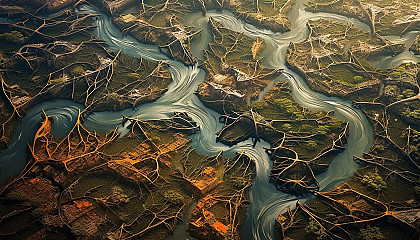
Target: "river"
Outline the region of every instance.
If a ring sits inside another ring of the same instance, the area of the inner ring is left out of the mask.
[[[118,130],[123,135],[128,131],[127,126],[121,125],[123,115],[144,120],[170,117],[175,111],[186,112],[200,127],[201,131],[191,136],[193,148],[201,154],[214,155],[223,150],[225,156],[230,157],[243,150],[252,157],[256,165],[256,175],[250,190],[250,203],[246,219],[241,231],[243,239],[274,239],[274,222],[276,217],[289,208],[294,208],[296,201],[305,202],[313,196],[299,198],[279,191],[268,181],[272,163],[265,151],[270,145],[262,140],[253,149],[251,139],[230,147],[216,142],[216,133],[224,127],[218,120],[220,115],[214,111],[205,107],[194,93],[200,83],[204,81],[205,72],[197,66],[188,66],[169,58],[160,52],[156,46],[141,44],[131,36],[123,35],[108,16],[101,14],[95,20],[97,37],[107,42],[110,49],[117,51],[121,50],[129,55],[167,63],[173,80],[168,89],[157,101],[143,105],[135,109],[129,109],[117,112],[95,112],[85,119],[84,126],[91,130],[108,131],[118,126]],[[327,191],[352,176],[359,166],[353,159],[353,155],[360,156],[372,146],[372,129],[364,114],[359,110],[352,107],[351,102],[317,93],[311,90],[302,78],[285,66],[285,54],[290,42],[303,42],[308,36],[309,32],[306,25],[308,21],[323,18],[349,23],[365,31],[370,31],[368,26],[354,19],[332,14],[307,12],[304,8],[304,1],[298,1],[289,14],[289,18],[292,24],[291,31],[282,34],[260,29],[236,19],[231,13],[210,11],[204,16],[200,13],[195,13],[185,17],[185,24],[201,30],[201,38],[193,42],[191,48],[194,56],[202,57],[203,48],[207,46],[210,36],[207,24],[210,17],[220,22],[227,28],[251,37],[262,37],[267,45],[264,62],[266,67],[284,70],[284,74],[269,85],[266,90],[279,80],[289,81],[293,97],[301,106],[314,110],[334,111],[336,116],[349,123],[349,134],[345,150],[334,158],[327,171],[317,176],[321,191]],[[40,122],[43,108],[53,119],[53,133],[59,136],[65,136],[73,125],[79,109],[84,107],[69,100],[57,100],[43,103],[33,108],[28,115],[23,118],[8,148],[0,154],[0,184],[4,183],[8,177],[18,174],[25,165],[27,142],[33,137]],[[419,61],[419,57],[407,54],[382,58],[378,64],[383,68],[407,61]],[[184,239],[188,236],[186,232],[187,224],[179,224],[172,239]],[[81,13],[99,13],[97,9],[89,5],[81,5],[77,11]],[[409,37],[388,36],[400,41],[405,41]]]

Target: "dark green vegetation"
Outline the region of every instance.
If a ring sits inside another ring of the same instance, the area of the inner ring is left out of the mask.
[[[419,55],[420,53],[420,33],[419,33],[416,38],[413,44],[410,48],[410,52],[411,51],[415,54]]]
[[[419,213],[419,203],[420,165],[418,135],[420,128],[420,119],[418,115],[420,71],[419,64],[411,63],[403,64],[394,69],[382,70],[375,69],[370,62],[379,56],[389,55],[401,52],[406,47],[384,40],[381,35],[399,34],[418,29],[419,20],[409,18],[417,5],[411,1],[344,1],[309,1],[310,11],[324,11],[356,17],[374,28],[374,34],[364,33],[349,25],[331,21],[321,20],[310,23],[311,35],[307,41],[291,46],[287,56],[288,63],[305,77],[312,88],[333,95],[343,96],[353,101],[355,105],[365,112],[373,126],[374,143],[370,151],[360,158],[355,158],[362,166],[354,176],[344,184],[327,193],[318,193],[315,199],[305,204],[298,204],[296,209],[277,218],[277,235],[279,239],[418,239],[419,222],[415,215]],[[418,38],[409,49],[416,53]],[[375,16],[370,12],[374,7]]]
[[[279,233],[278,237],[287,236],[293,239],[334,239],[339,237],[345,239],[415,239],[419,229],[418,221],[415,215],[419,213],[419,195],[416,191],[419,187],[419,170],[418,166],[420,159],[417,150],[419,146],[418,131],[411,128],[418,125],[409,125],[404,119],[398,118],[396,122],[393,115],[383,115],[378,117],[372,109],[367,112],[373,122],[375,135],[375,143],[370,152],[365,154],[363,158],[356,158],[363,166],[347,183],[327,193],[318,193],[315,199],[304,205],[299,204],[296,210],[281,216],[277,220]],[[306,226],[309,230],[315,228],[315,230],[303,232],[297,230]]]
[[[420,25],[420,22],[417,16],[418,12],[418,2],[415,0],[407,0],[403,1],[397,0],[344,0],[340,1],[318,0],[309,0],[307,4],[309,11],[319,12],[329,12],[354,17],[367,24],[373,29],[373,31],[383,36],[390,35],[399,35],[406,32],[419,29]]]
[[[280,190],[298,195],[302,195],[313,191],[317,191],[319,187],[315,175],[325,171],[335,155],[344,149],[343,145],[346,140],[347,124],[332,116],[332,112],[324,112],[310,111],[301,107],[292,100],[287,83],[280,82],[266,93],[264,100],[256,101],[251,110],[241,114],[235,113],[221,117],[225,123],[225,127],[218,135],[218,140],[230,146],[251,137],[256,141],[262,139],[270,143],[271,147],[268,151],[274,163],[271,175],[271,180],[276,186]]]
[[[260,1],[246,0],[242,1],[238,0],[233,0],[235,1],[230,1],[225,5],[229,5],[228,9],[231,9],[235,15],[244,20],[254,25],[259,26],[264,29],[269,29],[275,32],[285,32],[290,30],[290,23],[287,17],[287,15],[295,1],[280,0],[266,1]]]
[[[0,3],[1,4],[0,9],[0,15],[19,15],[28,12],[36,11],[45,13],[46,12],[54,12],[61,9],[69,6],[73,4],[74,0],[1,0]]]
[[[265,46],[264,41],[259,38],[253,39],[242,34],[234,32],[223,27],[220,23],[210,20],[210,28],[213,36],[212,41],[209,45],[209,51],[205,50],[205,58],[204,67],[207,72],[206,81],[198,87],[198,95],[205,105],[223,114],[233,111],[242,111],[248,108],[250,102],[256,100],[261,92],[268,83],[280,74],[278,70],[268,69],[263,66],[261,54]]]
[[[186,64],[194,64],[194,58],[191,54],[190,49],[190,42],[192,38],[198,32],[192,32],[190,28],[182,25],[183,16],[195,9],[199,9],[198,1],[189,1],[185,0],[175,1],[150,0],[144,1],[125,1],[119,5],[114,5],[112,1],[106,1],[103,8],[112,13],[116,24],[121,28],[123,32],[127,32],[143,43],[158,45],[163,51],[166,54],[170,57]],[[119,11],[131,6],[136,6],[136,9],[131,11],[127,14],[120,15]]]
[[[182,113],[176,113],[173,118],[153,121],[143,121],[131,119],[131,132],[119,140],[116,131],[105,134],[90,132],[82,127],[80,118],[68,136],[62,139],[51,137],[51,123],[47,116],[35,137],[28,164],[22,174],[1,188],[0,211],[3,223],[0,228],[0,234],[7,239],[37,238],[43,236],[48,239],[80,238],[85,239],[106,238],[110,239],[121,238],[162,239],[168,236],[192,203],[201,199],[193,213],[191,233],[199,237],[205,234],[211,239],[218,238],[239,238],[239,226],[246,215],[247,188],[250,186],[254,170],[253,161],[243,153],[229,160],[220,155],[208,157],[196,153],[188,146],[189,141],[185,134],[194,132],[198,129],[188,116]]]
[[[315,199],[304,205],[298,203],[296,209],[281,216],[277,219],[277,224],[279,231],[279,237],[283,234],[288,236],[280,239],[389,239],[415,239],[417,225],[412,222],[414,215],[419,212],[415,210],[407,210],[405,207],[417,208],[411,203],[404,203],[404,206],[398,203],[391,205],[387,205],[382,202],[353,190],[346,184],[327,193],[319,193]]]
[[[221,1],[217,0],[180,0],[176,1],[156,0],[130,0],[117,2],[110,0],[94,0],[101,8],[112,15],[116,23],[124,32],[128,32],[140,41],[144,43],[155,44],[161,47],[164,53],[170,57],[188,64],[193,64],[195,59],[192,55],[190,49],[190,45],[191,39],[199,32],[194,32],[188,27],[183,25],[183,17],[188,14],[193,12],[200,11],[204,13],[209,10],[216,10],[227,9],[231,11],[243,20],[255,24],[261,25],[265,28],[275,31],[288,31],[290,28],[290,24],[285,14],[289,11],[293,1],[277,0],[269,2],[264,1],[246,0]]]
[[[367,115],[374,128],[374,144],[371,150],[361,158],[355,158],[362,166],[355,175],[343,185],[330,192],[317,195],[315,199],[304,205],[299,205],[295,211],[281,216],[277,219],[280,240],[286,236],[293,239],[334,239],[339,237],[346,239],[356,238],[365,239],[415,239],[419,227],[417,218],[412,216],[418,214],[420,196],[415,189],[419,189],[420,179],[420,161],[418,136],[420,127],[419,118],[415,116],[419,107],[418,88],[415,75],[409,73],[414,70],[418,72],[417,65],[408,64],[391,71],[390,75],[385,82],[388,83],[380,95],[371,101],[355,102]],[[304,232],[297,230],[303,228],[316,229]],[[317,221],[316,227],[310,222]],[[410,81],[410,76],[415,78]]]
[[[1,134],[3,144],[7,143],[13,132],[19,118],[25,115],[33,105],[52,98],[71,99],[84,105],[87,111],[119,110],[138,106],[139,104],[155,100],[166,91],[167,86],[171,80],[168,70],[163,64],[135,58],[119,53],[112,52],[106,49],[104,43],[94,38],[92,24],[94,15],[78,15],[71,11],[65,11],[51,18],[36,16],[29,13],[19,16],[14,23],[0,22],[0,36],[1,66],[2,72],[0,76],[1,82],[2,127]]]
[[[390,72],[386,71],[380,71],[373,68],[370,62],[383,55],[390,55],[399,53],[404,51],[404,45],[390,42],[377,35],[370,36],[370,33],[364,32],[351,25],[333,21],[320,19],[309,23],[309,27],[311,31],[308,39],[304,42],[291,45],[289,48],[286,60],[289,65],[303,75],[313,89],[332,95],[343,96],[347,98],[354,98],[364,96],[371,96],[379,92],[381,80]]]

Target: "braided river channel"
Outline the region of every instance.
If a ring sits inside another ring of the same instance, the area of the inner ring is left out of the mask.
[[[129,122],[122,126],[122,116],[146,120],[168,118],[175,112],[186,112],[200,127],[200,131],[190,137],[192,146],[199,154],[216,155],[222,150],[225,156],[230,157],[243,150],[254,159],[256,167],[256,174],[249,192],[250,200],[246,219],[241,230],[242,239],[274,239],[274,225],[276,217],[288,209],[294,208],[297,201],[304,202],[312,198],[312,196],[298,197],[278,191],[269,181],[272,162],[265,151],[270,145],[262,140],[253,147],[252,141],[248,140],[231,147],[216,142],[216,134],[224,126],[219,121],[220,114],[205,107],[194,93],[205,78],[205,71],[197,65],[188,66],[169,58],[159,50],[157,46],[142,44],[131,36],[123,35],[108,16],[99,12],[94,6],[86,5],[78,6],[77,13],[98,13],[95,23],[97,27],[95,31],[96,36],[107,43],[110,49],[123,52],[129,55],[167,63],[173,80],[168,89],[157,101],[143,105],[135,109],[129,109],[117,112],[95,112],[85,119],[84,125],[87,129],[99,131],[109,131],[118,126],[118,130],[123,135],[128,132]],[[304,8],[304,1],[298,1],[288,15],[292,24],[291,31],[282,34],[260,29],[239,20],[227,11],[218,12],[210,11],[204,15],[200,12],[185,16],[185,25],[189,25],[201,31],[199,39],[193,41],[191,48],[193,55],[199,58],[203,56],[203,51],[208,45],[210,36],[208,25],[209,18],[213,18],[227,28],[254,38],[259,37],[264,39],[267,46],[264,55],[264,65],[269,68],[283,69],[283,74],[269,84],[263,94],[278,81],[286,81],[290,84],[294,100],[302,106],[312,110],[334,111],[336,117],[349,123],[347,143],[344,151],[335,157],[327,171],[317,176],[321,191],[329,190],[351,177],[358,168],[358,164],[353,160],[353,156],[360,156],[371,147],[373,139],[371,126],[362,112],[352,106],[351,102],[334,97],[329,97],[311,90],[302,78],[285,66],[285,55],[290,42],[297,43],[306,40],[309,34],[307,21],[323,18],[352,24],[363,31],[370,32],[370,28],[365,24],[357,20],[334,14],[306,12]],[[9,177],[18,174],[25,166],[27,154],[25,150],[29,141],[33,138],[42,118],[42,109],[53,118],[53,134],[58,137],[66,136],[75,123],[79,110],[84,106],[68,100],[57,100],[43,103],[33,108],[22,120],[7,149],[0,154],[0,184],[4,184]],[[419,56],[415,56],[407,51],[397,56],[382,56],[374,65],[379,68],[391,68],[405,62],[420,62]],[[176,226],[174,234],[169,239],[187,239],[188,220]],[[405,42],[407,46],[416,35],[411,32],[403,36],[388,36],[387,39],[397,42]]]

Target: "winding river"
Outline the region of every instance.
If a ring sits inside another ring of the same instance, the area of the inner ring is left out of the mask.
[[[274,220],[284,211],[295,206],[296,201],[304,202],[312,197],[300,198],[277,191],[274,185],[268,183],[272,163],[264,150],[270,146],[267,142],[261,141],[253,148],[250,139],[231,147],[216,142],[216,133],[224,127],[218,120],[220,115],[204,106],[194,93],[200,83],[204,81],[205,72],[197,66],[187,66],[169,58],[160,52],[156,46],[142,44],[130,36],[123,35],[108,16],[100,14],[95,21],[97,37],[107,42],[109,48],[117,51],[121,50],[130,55],[168,63],[173,80],[167,92],[154,102],[143,105],[135,109],[129,109],[117,112],[95,112],[85,119],[84,126],[91,130],[108,131],[118,126],[118,130],[123,135],[128,131],[127,126],[121,125],[123,115],[146,120],[170,117],[174,111],[187,112],[202,130],[191,136],[193,148],[201,154],[214,155],[223,150],[225,156],[229,157],[244,149],[254,159],[256,166],[256,175],[250,190],[250,201],[247,217],[242,228],[242,238],[247,239],[274,239]],[[306,25],[308,21],[323,18],[349,23],[365,31],[370,31],[368,26],[356,20],[338,15],[322,13],[311,13],[304,10],[303,1],[297,1],[289,15],[292,26],[292,31],[282,34],[259,29],[251,25],[243,23],[228,12],[209,12],[204,16],[200,12],[185,17],[185,24],[201,30],[201,38],[193,42],[191,48],[194,56],[200,57],[209,40],[207,24],[210,17],[220,22],[227,28],[251,37],[262,37],[268,46],[264,54],[266,67],[284,69],[284,74],[269,85],[267,91],[276,81],[283,80],[290,82],[294,99],[302,106],[314,110],[334,111],[336,116],[349,123],[349,134],[345,150],[334,158],[327,171],[317,176],[322,191],[328,190],[352,176],[359,166],[353,160],[354,155],[361,156],[364,151],[369,149],[372,143],[372,131],[370,125],[362,112],[352,106],[350,102],[316,93],[309,88],[303,79],[285,66],[285,54],[290,42],[302,42],[308,37],[308,29]],[[8,177],[18,174],[24,167],[26,156],[25,149],[29,140],[33,137],[40,122],[43,108],[53,119],[53,134],[64,137],[75,122],[78,111],[84,107],[69,100],[57,100],[50,102],[45,102],[33,108],[28,115],[23,118],[8,148],[0,154],[0,184],[4,183]],[[418,57],[409,54],[384,58],[380,64],[383,68],[407,61],[419,61]],[[186,222],[179,225],[171,239],[184,239],[188,236],[186,232]],[[88,5],[83,5],[77,10],[81,13],[99,13],[97,9]],[[404,41],[404,39],[394,36],[397,40]]]

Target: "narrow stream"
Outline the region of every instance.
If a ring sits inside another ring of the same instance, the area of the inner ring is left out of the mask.
[[[274,222],[276,217],[287,209],[295,206],[296,201],[304,202],[312,197],[300,198],[277,191],[273,185],[268,183],[272,163],[265,151],[270,145],[262,140],[253,148],[250,139],[231,147],[216,142],[216,134],[223,126],[218,120],[220,115],[204,106],[194,93],[200,83],[204,81],[205,72],[197,66],[187,66],[169,58],[160,52],[156,46],[142,44],[132,37],[123,35],[108,16],[100,14],[95,23],[97,37],[107,42],[111,50],[120,51],[135,57],[142,57],[155,61],[164,61],[169,65],[173,81],[169,86],[168,91],[155,102],[142,105],[134,110],[130,109],[117,112],[97,112],[90,115],[85,121],[84,126],[91,130],[108,131],[117,127],[123,136],[128,130],[126,126],[121,126],[122,115],[146,120],[170,117],[176,111],[186,112],[200,126],[201,131],[191,136],[193,148],[201,154],[214,155],[223,150],[225,156],[229,157],[244,149],[255,161],[256,167],[256,175],[250,190],[251,202],[246,220],[242,228],[242,238],[247,239],[274,239]],[[192,51],[195,56],[202,57],[203,48],[207,46],[210,36],[207,27],[207,20],[211,17],[233,31],[240,32],[252,37],[261,37],[267,42],[267,49],[264,54],[266,67],[284,69],[285,74],[273,81],[285,80],[290,83],[294,99],[302,106],[314,110],[335,111],[335,115],[341,119],[349,122],[349,136],[345,151],[335,157],[328,170],[317,176],[322,191],[326,191],[349,178],[359,167],[353,160],[353,155],[361,156],[364,151],[369,149],[372,143],[372,130],[365,116],[360,110],[353,108],[350,102],[316,93],[309,88],[303,79],[285,66],[285,55],[289,42],[302,42],[309,36],[306,24],[309,20],[324,18],[353,23],[357,27],[365,31],[370,31],[368,26],[356,20],[338,15],[321,13],[309,13],[304,10],[303,1],[297,1],[289,17],[292,23],[292,31],[282,34],[259,29],[251,25],[243,23],[228,12],[208,12],[204,17],[201,12],[186,16],[185,23],[202,30],[201,38],[193,43]],[[54,118],[53,127],[55,135],[64,136],[74,124],[78,109],[83,109],[81,105],[65,100],[57,100],[52,102],[45,102],[33,108],[27,116],[23,118],[9,146],[0,156],[0,184],[4,183],[8,177],[18,174],[25,164],[27,143],[34,135],[41,119],[41,110],[45,109],[47,114]],[[172,239],[183,239],[187,238],[186,223],[178,226]],[[97,9],[88,5],[81,5],[78,11],[82,13],[99,13]],[[392,59],[388,62],[392,65]]]

